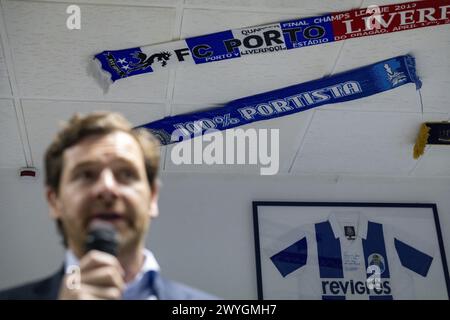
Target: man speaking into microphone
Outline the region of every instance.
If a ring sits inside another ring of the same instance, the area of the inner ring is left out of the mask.
[[[66,248],[64,266],[60,271],[48,278],[1,292],[0,299],[210,299],[214,297],[198,290],[167,279],[161,276],[159,266],[154,256],[145,246],[145,237],[153,218],[158,217],[158,187],[159,147],[156,139],[144,130],[133,130],[131,124],[119,114],[107,112],[97,112],[84,116],[74,115],[62,129],[48,148],[45,155],[45,171],[46,196],[50,210],[50,215],[56,222]]]

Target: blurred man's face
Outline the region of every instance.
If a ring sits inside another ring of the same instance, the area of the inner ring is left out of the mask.
[[[61,174],[59,192],[48,190],[47,194],[53,218],[61,220],[67,237],[69,247],[80,257],[84,252],[84,245],[89,226],[96,220],[107,221],[115,226],[120,238],[119,253],[135,248],[143,243],[151,219],[158,214],[157,205],[157,190],[151,190],[147,178],[143,153],[137,141],[130,135],[124,132],[117,131],[106,135],[98,135],[87,137],[77,144],[65,150],[63,157],[63,169]]]

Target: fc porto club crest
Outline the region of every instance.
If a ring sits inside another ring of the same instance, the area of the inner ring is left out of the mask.
[[[164,51],[153,54],[149,56],[141,51],[135,51],[129,55],[119,56],[116,57],[113,53],[109,52],[105,53],[104,55],[108,64],[112,70],[116,72],[118,76],[122,78],[130,75],[144,72],[148,69],[153,69],[157,64],[161,67],[165,67],[170,59],[172,54],[168,51]],[[136,60],[138,61],[131,61]]]
[[[383,273],[385,270],[385,261],[384,257],[380,254],[376,253],[372,253],[368,258],[368,266],[370,266],[374,265],[378,266],[380,270],[380,274],[384,274]]]
[[[393,86],[396,86],[407,80],[407,79],[406,75],[402,72],[392,71],[392,70],[391,66],[387,63],[385,64],[384,65],[384,69],[386,70],[388,77],[389,80]]]

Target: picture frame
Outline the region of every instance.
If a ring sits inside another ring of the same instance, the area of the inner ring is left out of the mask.
[[[350,300],[355,299],[371,300],[424,299],[450,299],[450,283],[447,263],[436,204],[410,203],[313,202],[259,201],[253,201],[253,218],[258,299]]]

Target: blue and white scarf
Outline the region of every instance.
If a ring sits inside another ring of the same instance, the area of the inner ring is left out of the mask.
[[[149,130],[160,140],[161,144],[165,145],[198,136],[211,129],[224,130],[258,121],[270,119],[304,111],[324,105],[338,103],[362,98],[395,88],[413,82],[419,90],[421,83],[416,73],[414,58],[410,55],[404,55],[385,60],[363,67],[320,79],[234,100],[220,107],[210,108],[202,111],[168,117],[140,126]]]

